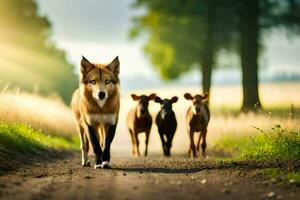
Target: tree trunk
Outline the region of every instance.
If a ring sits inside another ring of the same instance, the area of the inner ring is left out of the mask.
[[[214,33],[215,33],[214,29],[216,22],[216,6],[215,2],[211,2],[210,0],[207,3],[208,8],[207,6],[208,11],[207,16],[207,24],[204,43],[204,47],[205,47],[202,53],[201,58],[202,83],[202,87],[203,93],[207,92],[208,93],[210,92],[211,82],[212,73],[212,69],[214,64],[215,54],[215,42]]]
[[[210,57],[203,58],[202,63],[202,71],[201,69],[202,75],[202,87],[203,93],[207,92],[208,93],[210,92],[211,82],[212,73],[213,63],[213,58],[211,53],[210,56]]]
[[[259,42],[259,13],[259,0],[243,0],[241,3],[240,15],[241,19],[241,33],[240,50],[242,73],[243,97],[243,102],[241,110],[245,112],[252,111],[256,111],[261,109],[261,104],[259,99],[258,84],[258,68]]]

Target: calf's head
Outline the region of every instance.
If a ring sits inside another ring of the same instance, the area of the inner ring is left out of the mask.
[[[160,97],[156,96],[155,98],[155,102],[160,104],[161,106],[161,112],[162,118],[166,118],[164,117],[172,113],[172,104],[177,102],[179,97],[175,96],[170,99],[163,99],[163,101]]]
[[[184,95],[185,99],[193,101],[192,102],[192,107],[194,114],[199,115],[201,111],[202,106],[207,102],[209,98],[209,94],[207,93],[202,94],[204,95],[197,95],[193,96],[189,93],[185,93]]]
[[[148,109],[149,103],[149,101],[154,100],[155,96],[157,95],[153,93],[148,96],[146,95],[141,95],[139,96],[135,94],[131,94],[131,96],[134,101],[138,101],[138,103],[137,116],[140,117],[145,115],[149,113]]]

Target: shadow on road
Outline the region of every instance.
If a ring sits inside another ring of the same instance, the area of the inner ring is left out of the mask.
[[[155,168],[151,167],[153,168],[114,168],[113,170],[128,172],[148,173],[159,173],[172,174],[176,174],[180,173],[185,174],[196,173],[206,169],[207,168],[200,168],[182,169],[164,168]]]

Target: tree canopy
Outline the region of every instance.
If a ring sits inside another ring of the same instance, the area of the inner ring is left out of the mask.
[[[218,0],[175,0],[171,1],[163,0],[136,0],[134,6],[146,8],[146,13],[133,19],[135,25],[131,30],[131,36],[134,38],[144,33],[149,37],[144,47],[146,55],[149,57],[153,65],[160,73],[163,79],[176,79],[182,74],[196,67],[202,71],[202,90],[209,91],[211,79],[212,69],[216,66],[218,54],[223,50],[236,53],[240,57],[242,73],[243,95],[243,110],[253,110],[260,108],[260,104],[258,90],[258,60],[261,53],[260,49],[263,47],[263,36],[276,28],[281,28],[287,31],[287,33],[299,33],[300,11],[300,4],[299,0],[230,0],[226,1]]]

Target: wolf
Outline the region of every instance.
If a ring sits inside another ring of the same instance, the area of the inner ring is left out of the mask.
[[[82,167],[90,166],[90,162],[88,158],[89,145],[91,144],[95,157],[95,169],[100,168],[106,169],[111,168],[110,159],[110,152],[111,144],[115,135],[117,125],[120,106],[120,82],[119,80],[120,64],[118,56],[111,62],[107,64],[98,64],[92,63],[83,56],[82,57],[80,71],[79,88],[74,93],[72,99],[71,104],[77,123],[80,140],[80,144],[82,155]]]

